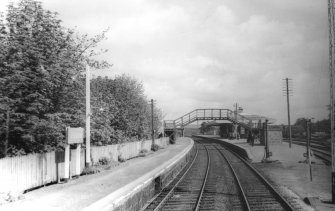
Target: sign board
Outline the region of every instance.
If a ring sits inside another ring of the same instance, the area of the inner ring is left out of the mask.
[[[73,128],[67,127],[66,130],[66,143],[68,144],[72,144],[83,143],[84,137],[84,129],[80,127],[78,128]]]

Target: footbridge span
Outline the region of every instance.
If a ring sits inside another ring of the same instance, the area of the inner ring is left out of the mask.
[[[251,119],[229,109],[196,109],[174,120],[165,120],[164,123],[164,131],[167,132],[177,130],[181,130],[186,126],[196,121],[206,121],[210,120],[214,121],[219,120],[225,120],[230,121],[233,125],[238,125],[247,129],[251,129],[251,128],[255,127]]]

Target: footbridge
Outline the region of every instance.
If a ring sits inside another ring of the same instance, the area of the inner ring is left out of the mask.
[[[232,124],[239,125],[247,129],[250,129],[254,127],[253,122],[252,124],[252,119],[249,118],[239,114],[236,112],[229,109],[196,109],[174,120],[165,120],[164,123],[164,130],[167,131],[182,129],[186,126],[196,121],[213,120],[211,121],[220,120],[226,120],[231,122]]]

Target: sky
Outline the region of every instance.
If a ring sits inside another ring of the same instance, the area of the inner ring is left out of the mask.
[[[98,0],[94,1],[82,0],[42,0],[45,9],[58,13],[64,27],[75,28],[77,32],[93,36],[99,34],[109,27],[106,40],[98,47],[110,50],[101,57],[114,65],[110,70],[95,71],[95,75],[114,77],[124,73],[142,82],[148,99],[155,99],[157,107],[161,108],[165,119],[175,119],[195,109],[202,108],[224,108],[233,109],[234,102],[243,108],[245,113],[262,115],[277,119],[276,124],[287,124],[287,102],[283,92],[284,78],[290,78],[293,93],[290,97],[291,123],[301,117],[320,119],[327,118],[329,101],[329,72],[327,0],[174,0]],[[19,2],[10,0],[0,0],[0,11],[4,12],[9,2]]]

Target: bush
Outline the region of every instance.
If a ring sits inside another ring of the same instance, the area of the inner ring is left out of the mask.
[[[111,160],[107,157],[101,157],[98,162],[100,165],[109,165],[111,162]]]
[[[139,157],[145,157],[146,155],[147,152],[148,154],[148,150],[144,149],[142,149],[139,154]]]
[[[148,150],[144,149],[143,149],[139,152],[143,154],[144,154],[148,152]]]
[[[95,166],[91,166],[89,167],[85,167],[83,170],[82,175],[85,175],[98,173],[101,171]]]
[[[151,150],[154,151],[154,152],[159,150],[160,149],[159,145],[155,144],[154,144],[151,146]]]
[[[118,155],[118,161],[121,162],[121,163],[127,161],[121,156],[123,155]]]

